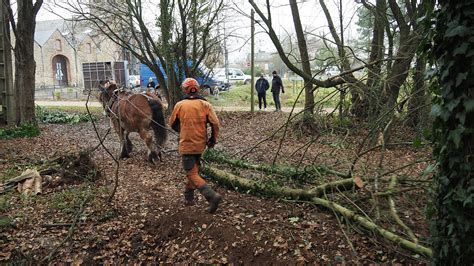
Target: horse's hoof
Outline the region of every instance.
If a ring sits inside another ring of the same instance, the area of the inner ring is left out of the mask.
[[[154,151],[152,152],[148,155],[148,161],[156,165],[158,160],[158,156],[156,152]]]

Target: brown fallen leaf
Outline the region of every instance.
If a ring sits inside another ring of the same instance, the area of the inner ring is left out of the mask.
[[[362,179],[358,176],[355,176],[353,180],[355,184],[358,188],[362,188],[364,187],[364,183]]]

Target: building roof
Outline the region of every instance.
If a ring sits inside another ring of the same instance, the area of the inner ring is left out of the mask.
[[[83,22],[68,21],[60,19],[56,19],[58,20],[39,21],[36,23],[36,27],[34,39],[40,46],[44,45],[50,38],[55,31],[58,30],[64,38],[68,41],[70,45],[74,47],[80,44],[93,30]]]

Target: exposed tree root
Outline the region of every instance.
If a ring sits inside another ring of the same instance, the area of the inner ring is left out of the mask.
[[[291,188],[279,186],[272,184],[266,184],[243,178],[208,165],[204,165],[201,169],[206,176],[220,183],[239,191],[249,191],[255,193],[261,193],[269,196],[284,197],[305,200],[320,206],[331,209],[347,218],[356,222],[363,227],[378,234],[388,240],[398,244],[403,247],[414,252],[429,257],[433,256],[431,249],[405,239],[377,225],[366,218],[336,203],[318,197],[333,191],[341,191],[349,189],[353,187],[354,183],[352,179],[345,179],[320,185],[309,190]]]

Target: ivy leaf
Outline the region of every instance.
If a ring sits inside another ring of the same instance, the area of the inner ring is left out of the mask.
[[[442,107],[438,104],[434,104],[431,109],[431,115],[434,117],[439,117],[442,112]]]
[[[456,114],[456,118],[458,118],[461,124],[465,124],[466,113],[464,112],[460,112]]]
[[[437,74],[437,69],[435,68],[431,68],[433,69],[430,69],[426,71],[425,70],[425,75],[424,79],[426,80],[430,80],[431,79]]]
[[[474,99],[469,99],[464,101],[464,106],[466,110],[466,112],[470,112],[474,111]]]
[[[456,78],[456,87],[458,86],[467,78],[468,74],[467,72],[463,73],[459,73]]]
[[[464,131],[464,129],[463,127],[459,127],[454,130],[451,131],[448,136],[448,140],[452,140],[455,145],[456,149],[458,149],[460,145],[461,139],[461,135]]]
[[[466,26],[462,25],[458,25],[458,26],[450,28],[447,31],[445,37],[449,37],[458,36],[462,37],[465,36],[468,31],[468,29]]]
[[[436,165],[434,164],[429,164],[425,169],[423,172],[423,175],[428,175],[434,172],[436,168]]]
[[[468,206],[466,205],[472,204],[473,195],[471,192],[470,195],[464,200],[463,205],[464,206]]]
[[[468,46],[468,44],[469,43],[465,42],[464,43],[453,51],[453,55],[455,56],[459,54],[465,54],[467,50]]]
[[[449,101],[446,105],[446,106],[451,113],[455,107],[457,107],[460,101],[460,98],[456,98],[458,99],[455,99],[451,101]]]

